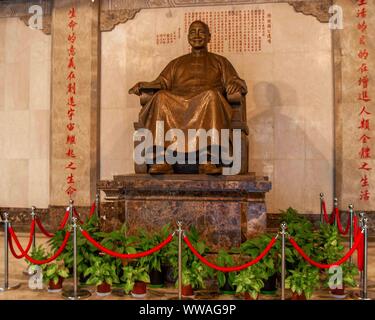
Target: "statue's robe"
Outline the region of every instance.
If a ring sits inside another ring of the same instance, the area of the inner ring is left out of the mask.
[[[231,82],[235,80],[242,86],[244,92],[246,92],[246,84],[238,75],[231,63],[224,57],[209,52],[205,52],[197,57],[189,54],[177,58],[169,63],[161,73],[157,79],[161,85],[162,90],[158,91],[144,107],[140,113],[139,120],[141,127],[149,129],[156,139],[156,121],[164,121],[164,133],[171,129],[181,129],[185,135],[185,152],[199,150],[194,139],[188,140],[188,129],[204,129],[208,131],[213,128],[218,130],[231,128],[232,109],[225,97],[226,89]],[[209,140],[208,144],[215,144],[219,142]],[[164,147],[172,143],[166,141]]]

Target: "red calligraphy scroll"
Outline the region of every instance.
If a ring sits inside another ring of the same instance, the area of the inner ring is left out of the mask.
[[[359,200],[366,202],[371,199],[371,195],[370,188],[371,186],[368,174],[372,169],[369,159],[372,159],[372,151],[369,143],[372,136],[371,131],[372,123],[372,114],[369,103],[372,100],[371,95],[369,75],[369,66],[367,61],[370,54],[367,44],[368,26],[367,22],[370,17],[369,16],[368,5],[366,0],[356,0],[357,3],[355,15],[357,19],[356,27],[358,34],[358,50],[357,54],[358,64],[358,91],[357,96],[359,111],[358,116],[359,144],[359,152],[358,150],[359,162],[358,169],[361,173],[359,181]]]
[[[78,24],[77,19],[77,9],[74,7],[70,7],[67,17],[67,22],[66,26],[68,30],[67,43],[67,78],[66,91],[67,97],[66,112],[67,122],[66,126],[67,134],[65,143],[66,147],[66,151],[65,154],[67,158],[65,169],[67,171],[65,193],[69,196],[70,200],[77,191],[76,180],[74,174],[77,169],[75,147],[77,143],[76,126],[74,120],[76,113],[77,104],[76,99],[78,89],[76,81],[77,79],[77,71],[76,56],[77,52],[76,47],[77,36],[75,30]]]

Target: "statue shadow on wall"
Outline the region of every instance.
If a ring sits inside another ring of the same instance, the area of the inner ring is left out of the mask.
[[[329,189],[325,184],[326,179],[319,180],[327,171],[323,172],[318,170],[329,166],[329,160],[321,150],[327,150],[330,146],[327,140],[319,129],[320,125],[317,120],[309,119],[305,116],[306,110],[300,110],[303,106],[294,88],[283,82],[256,82],[248,95],[253,95],[253,106],[249,105],[248,116],[250,147],[249,171],[255,171],[259,174],[269,176],[274,185],[273,190],[269,195],[271,204],[270,209],[276,213],[280,209],[285,209],[290,206],[294,206],[298,209],[310,212],[314,202],[318,203],[319,192]],[[275,164],[275,160],[303,161],[297,172],[284,172]],[[299,176],[301,172],[301,165],[303,169],[303,176]],[[279,173],[275,180],[275,173],[278,169]],[[305,207],[301,209],[301,203],[305,203]],[[319,164],[313,162],[319,160]],[[282,186],[290,186],[286,189]],[[298,193],[296,197],[294,190]]]

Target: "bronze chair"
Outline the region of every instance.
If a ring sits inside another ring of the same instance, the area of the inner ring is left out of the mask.
[[[246,95],[239,93],[235,93],[226,97],[233,110],[231,125],[231,129],[241,129],[241,169],[240,174],[244,174],[248,173],[248,162],[249,140],[248,138],[249,130],[247,123],[246,108]],[[140,103],[143,108],[151,99],[155,93],[161,89],[160,87],[145,87],[140,89],[141,94],[140,97]],[[140,174],[146,174],[148,171],[148,164],[139,165],[135,163],[134,165],[135,173]],[[138,122],[134,122],[134,129],[137,130],[141,128]],[[140,142],[136,141],[134,147],[136,147]]]

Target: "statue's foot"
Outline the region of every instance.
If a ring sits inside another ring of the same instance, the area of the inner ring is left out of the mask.
[[[173,173],[173,169],[171,165],[169,164],[154,164],[153,166],[152,164],[149,170],[149,174],[169,174]]]
[[[199,167],[199,172],[200,174],[215,175],[221,175],[222,173],[222,168],[217,166],[216,165],[211,163],[206,163],[208,164],[200,164]]]

